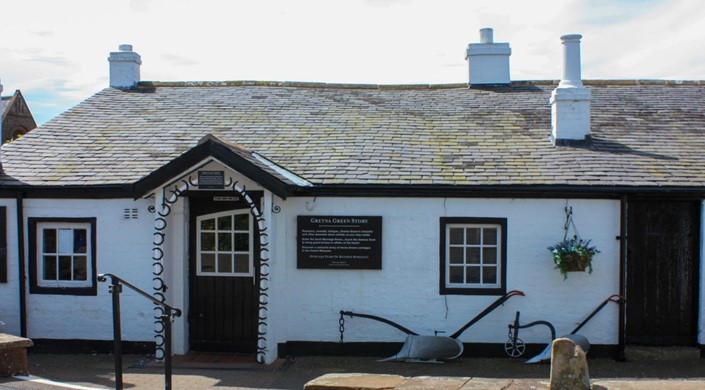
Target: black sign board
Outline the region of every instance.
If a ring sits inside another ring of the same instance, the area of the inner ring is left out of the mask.
[[[224,171],[218,171],[204,170],[202,171],[198,171],[198,185],[199,189],[224,189]]]
[[[297,269],[326,269],[330,268],[351,269],[381,269],[382,237],[382,217],[356,216],[297,216]]]

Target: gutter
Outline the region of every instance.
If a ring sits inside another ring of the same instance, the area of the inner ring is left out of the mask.
[[[620,234],[617,238],[620,240],[619,255],[619,293],[624,299],[619,300],[618,327],[618,350],[617,348],[615,359],[619,361],[625,361],[625,340],[626,324],[625,319],[626,315],[626,282],[627,272],[626,268],[627,256],[627,245],[628,233],[627,229],[628,217],[628,204],[626,195],[620,196]]]
[[[27,315],[26,292],[26,271],[24,225],[23,194],[22,192],[16,192],[16,199],[17,230],[18,244],[19,274],[19,293],[20,315],[20,329],[21,337],[27,337]]]

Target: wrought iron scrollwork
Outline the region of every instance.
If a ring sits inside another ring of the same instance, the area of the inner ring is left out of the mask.
[[[257,344],[256,358],[258,363],[262,364],[266,362],[267,344],[268,310],[269,268],[269,239],[265,219],[257,205],[248,194],[245,185],[240,186],[237,180],[229,176],[225,187],[238,194],[248,204],[251,214],[255,220],[257,228],[260,234],[259,268],[260,272],[260,278],[258,288],[258,296],[259,309],[258,313]],[[161,210],[155,210],[152,205],[150,212],[156,212],[155,221],[155,229],[153,245],[153,272],[155,284],[153,295],[163,302],[165,298],[164,293],[167,287],[162,277],[164,269],[164,252],[162,248],[166,238],[166,231],[168,223],[166,218],[171,214],[172,207],[178,200],[183,193],[193,187],[198,187],[198,180],[191,175],[189,177],[181,180],[169,188],[164,188],[162,192],[162,199]],[[165,351],[164,346],[163,325],[155,325],[156,358],[160,360],[164,358]],[[162,324],[161,319],[163,315],[163,310],[157,306],[155,310],[155,324]],[[282,210],[279,206],[272,204],[272,212],[277,213]]]

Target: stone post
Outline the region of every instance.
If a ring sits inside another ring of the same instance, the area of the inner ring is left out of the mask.
[[[588,367],[585,353],[579,345],[567,338],[559,338],[553,341],[552,350],[550,380],[550,390],[590,390],[590,385]]]

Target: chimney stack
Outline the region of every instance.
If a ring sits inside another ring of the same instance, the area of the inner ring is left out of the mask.
[[[466,53],[466,58],[469,68],[469,85],[488,84],[510,84],[509,56],[511,55],[511,50],[508,43],[493,43],[493,28],[484,28],[480,30],[480,43],[472,43],[468,45]]]
[[[140,71],[141,59],[140,55],[132,51],[132,45],[124,44],[119,46],[119,52],[111,52],[108,59],[110,66],[110,87],[125,89],[133,88],[140,81]]]
[[[563,61],[562,78],[557,88],[552,92],[550,100],[551,110],[551,122],[552,130],[550,138],[553,145],[563,145],[585,141],[589,141],[591,136],[590,129],[590,107],[591,93],[589,89],[583,86],[581,75],[580,44],[581,35],[577,34],[561,35],[563,47]]]

